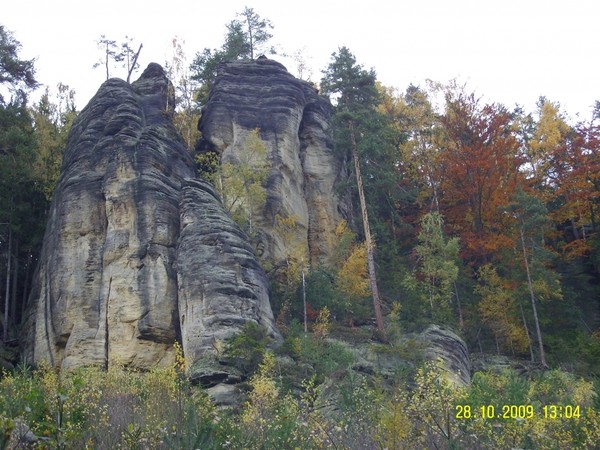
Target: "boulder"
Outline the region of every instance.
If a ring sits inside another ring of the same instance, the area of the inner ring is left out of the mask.
[[[243,233],[224,211],[216,195],[202,181],[195,181],[194,162],[173,125],[173,90],[160,65],[152,63],[132,85],[120,79],[111,79],[105,82],[74,123],[64,154],[61,175],[52,202],[42,251],[33,283],[29,309],[25,323],[26,335],[23,356],[27,362],[49,361],[52,365],[65,368],[87,365],[105,366],[116,364],[144,369],[173,363],[175,355],[174,342],[179,339],[191,363],[203,352],[210,352],[210,336],[228,337],[248,320],[263,324],[272,335],[277,335],[269,303],[268,282]]]
[[[220,383],[212,387],[205,389],[210,398],[217,406],[222,407],[236,408],[241,406],[245,400],[245,395],[237,386],[229,384]]]
[[[267,147],[270,170],[267,185],[267,199],[265,207],[252,212],[254,225],[258,230],[254,243],[264,258],[276,263],[284,260],[290,248],[300,246],[307,250],[312,264],[331,262],[336,243],[335,230],[338,223],[347,216],[347,202],[337,195],[336,184],[348,176],[341,158],[334,155],[329,123],[332,110],[328,99],[319,96],[315,87],[290,75],[282,64],[265,58],[253,61],[224,63],[219,68],[215,83],[201,117],[199,126],[203,139],[198,147],[201,152],[213,151],[219,154],[222,162],[236,163],[243,152],[246,138],[252,130],[259,129],[261,138]],[[286,218],[293,217],[296,221],[296,228],[292,235],[282,236],[276,227],[278,215]]]
[[[448,381],[457,386],[465,386],[471,383],[471,364],[467,344],[455,332],[447,328],[436,325],[431,325],[417,337],[424,347],[424,357],[428,360],[441,362],[446,371]]]

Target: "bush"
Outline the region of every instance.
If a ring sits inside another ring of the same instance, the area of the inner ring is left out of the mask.
[[[204,391],[193,391],[183,374],[181,363],[173,367],[157,368],[145,373],[129,371],[113,365],[107,372],[95,367],[80,368],[70,372],[59,373],[46,365],[33,372],[19,371],[6,374],[0,381],[0,423],[2,427],[0,443],[5,442],[17,422],[23,424],[21,428],[31,430],[43,448],[92,448],[96,449],[137,448],[167,449],[172,448],[197,448],[171,444],[176,441],[183,444],[192,442],[209,443],[214,439],[214,408]]]
[[[242,328],[239,334],[230,339],[226,344],[224,354],[225,358],[230,360],[233,365],[243,370],[246,374],[250,374],[254,373],[262,361],[266,348],[271,341],[264,327],[254,322],[247,322]]]

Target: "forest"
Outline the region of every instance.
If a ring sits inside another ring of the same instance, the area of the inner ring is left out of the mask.
[[[332,102],[333,151],[348,164],[348,176],[337,188],[350,199],[351,216],[338,227],[339,247],[334,266],[303,268],[304,256],[291,250],[286,268],[271,272],[272,305],[285,342],[277,351],[313,367],[312,377],[282,373],[262,331],[249,327],[246,334],[229,343],[225,353],[244,367],[248,402],[231,416],[225,415],[185,378],[185,355],[180,355],[176,366],[146,374],[84,369],[64,376],[47,367],[6,369],[0,377],[0,448],[7,448],[11,432],[28,420],[41,448],[417,448],[597,448],[600,433],[600,100],[588,121],[568,121],[559,103],[540,96],[534,111],[487,102],[455,81],[402,88],[381,85],[374,69],[365,69],[346,46],[335,50],[316,88]],[[0,25],[0,299],[3,361],[15,361],[20,331],[54,189],[60,174],[62,153],[77,113],[71,87],[61,84],[32,104],[30,94],[39,87],[34,61],[20,59],[18,37]],[[221,170],[235,171],[196,151],[198,121],[221,61],[254,59],[270,50],[272,24],[248,7],[227,25],[222,48],[200,50],[189,65],[175,40],[173,60],[165,63],[178,101],[173,121],[196,159],[199,175],[209,179]],[[473,359],[493,354],[513,368],[501,372],[483,369],[473,374],[471,385],[457,390],[435,376],[436,365],[425,364],[400,336],[423,331],[430,323],[452,328],[465,340]],[[404,355],[411,363],[383,388],[376,379],[348,375],[353,354],[333,338],[369,341],[376,353]],[[99,41],[100,69],[119,62],[129,78],[138,58],[131,44],[121,46],[103,36]],[[495,415],[506,405],[524,409],[505,420]],[[470,420],[476,410],[481,418],[492,407],[491,420]],[[330,389],[337,377],[340,388],[336,398]],[[246,169],[227,176],[250,177]],[[310,334],[302,333],[302,321],[307,320]],[[547,407],[560,405],[560,414]]]

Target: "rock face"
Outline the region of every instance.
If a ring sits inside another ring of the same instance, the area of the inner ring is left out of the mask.
[[[186,355],[194,361],[211,352],[217,342],[225,340],[248,321],[260,321],[272,336],[278,334],[273,324],[268,291],[269,282],[265,273],[258,263],[246,236],[224,211],[217,194],[206,181],[188,179],[183,182],[181,198],[181,232],[178,245],[176,266],[179,290],[178,306],[183,342],[187,342]]]
[[[330,262],[336,241],[334,232],[338,223],[347,215],[345,204],[336,194],[335,187],[338,181],[346,176],[345,166],[332,152],[333,145],[329,132],[330,102],[317,94],[317,90],[308,83],[293,77],[280,63],[264,58],[249,62],[230,62],[222,65],[201,118],[199,128],[204,139],[200,146],[200,151],[214,151],[221,155],[221,161],[236,162],[244,150],[244,142],[250,131],[257,128],[268,149],[268,159],[271,165],[267,186],[267,204],[261,211],[253,211],[259,233],[255,243],[266,258],[281,262],[289,245],[303,245],[308,250],[312,264]],[[276,229],[276,215],[295,218],[297,226],[293,236],[281,236]]]
[[[209,351],[209,339],[228,337],[249,320],[264,324],[272,335],[277,335],[269,303],[267,279],[247,244],[245,236],[223,209],[210,186],[196,180],[193,161],[172,124],[174,98],[169,96],[169,83],[160,65],[150,64],[138,81],[130,84],[114,78],[105,82],[74,124],[64,155],[61,177],[53,199],[42,252],[34,282],[27,320],[24,359],[32,363],[44,360],[64,368],[86,365],[107,365],[115,363],[144,369],[174,361],[174,340],[181,340],[185,355],[193,361]]]
[[[457,334],[450,330],[436,325],[432,325],[419,335],[419,339],[423,344],[425,348],[425,357],[431,361],[441,361],[446,371],[447,379],[453,384],[457,386],[465,386],[471,383],[471,364],[468,349],[466,343]]]

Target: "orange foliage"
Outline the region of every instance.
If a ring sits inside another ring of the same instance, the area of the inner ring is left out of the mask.
[[[514,238],[507,232],[513,219],[510,215],[502,212],[510,203],[517,186],[523,183],[523,175],[517,170],[523,162],[518,155],[518,144],[511,131],[511,117],[504,107],[493,104],[480,107],[473,94],[468,96],[461,93],[455,98],[448,99],[445,116],[441,119],[445,130],[445,138],[442,143],[443,150],[440,154],[441,199],[440,206],[453,234],[459,235],[463,246],[463,256],[472,262],[489,260],[489,256],[500,249],[515,247]]]
[[[556,148],[552,161],[553,167],[554,197],[561,206],[553,212],[552,217],[554,221],[560,224],[568,224],[572,232],[572,241],[565,245],[563,250],[567,257],[576,257],[585,255],[589,250],[589,242],[586,235],[586,227],[591,227],[597,219],[597,209],[600,198],[600,125],[581,125],[574,129],[572,135]]]

